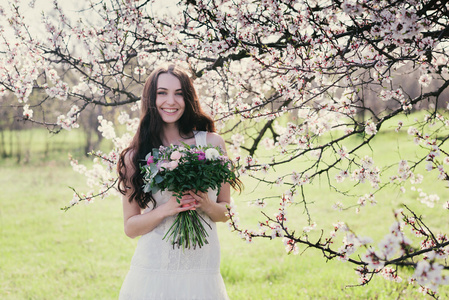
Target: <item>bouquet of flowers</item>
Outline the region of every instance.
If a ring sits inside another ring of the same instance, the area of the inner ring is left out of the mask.
[[[146,193],[151,191],[154,194],[161,190],[168,190],[173,192],[179,204],[184,192],[189,190],[207,192],[209,188],[217,191],[218,196],[221,184],[234,180],[236,176],[233,171],[231,162],[227,157],[223,155],[219,147],[201,146],[191,146],[184,144],[181,146],[174,146],[166,147],[162,146],[158,149],[153,149],[153,151],[146,156],[146,164],[140,168],[143,174],[144,184],[143,188]],[[200,248],[204,245],[208,243],[206,238],[208,235],[201,220],[210,227],[196,210],[188,210],[178,214],[173,224],[165,235],[163,239],[167,238],[171,240],[172,245],[185,248],[196,248],[197,244]]]

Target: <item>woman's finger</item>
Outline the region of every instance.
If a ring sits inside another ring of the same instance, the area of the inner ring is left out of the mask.
[[[184,200],[190,199],[193,199],[193,196],[189,194],[186,194],[182,196],[184,197],[180,198]]]
[[[187,200],[182,200],[180,201],[180,205],[188,204],[193,203],[197,200],[194,199],[185,199]]]
[[[192,191],[189,191],[189,194],[196,200],[202,200],[202,194],[204,194],[199,191],[196,192],[196,193]]]

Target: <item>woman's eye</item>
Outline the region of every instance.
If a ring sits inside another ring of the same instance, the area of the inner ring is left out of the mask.
[[[158,95],[164,95],[167,93],[165,92],[160,91],[162,92],[157,92]]]

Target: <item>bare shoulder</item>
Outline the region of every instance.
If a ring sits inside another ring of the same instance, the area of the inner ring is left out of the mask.
[[[224,140],[219,134],[211,132],[208,132],[207,135],[207,143],[213,146],[214,147],[221,146],[224,150],[225,148],[225,144]]]

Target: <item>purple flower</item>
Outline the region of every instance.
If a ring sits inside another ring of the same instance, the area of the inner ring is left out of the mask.
[[[149,164],[154,163],[154,159],[153,156],[149,156],[147,160],[147,165],[151,165]]]
[[[205,158],[205,153],[201,151],[197,151],[196,153],[198,153],[198,160],[202,161],[200,160],[205,160],[206,156]]]

